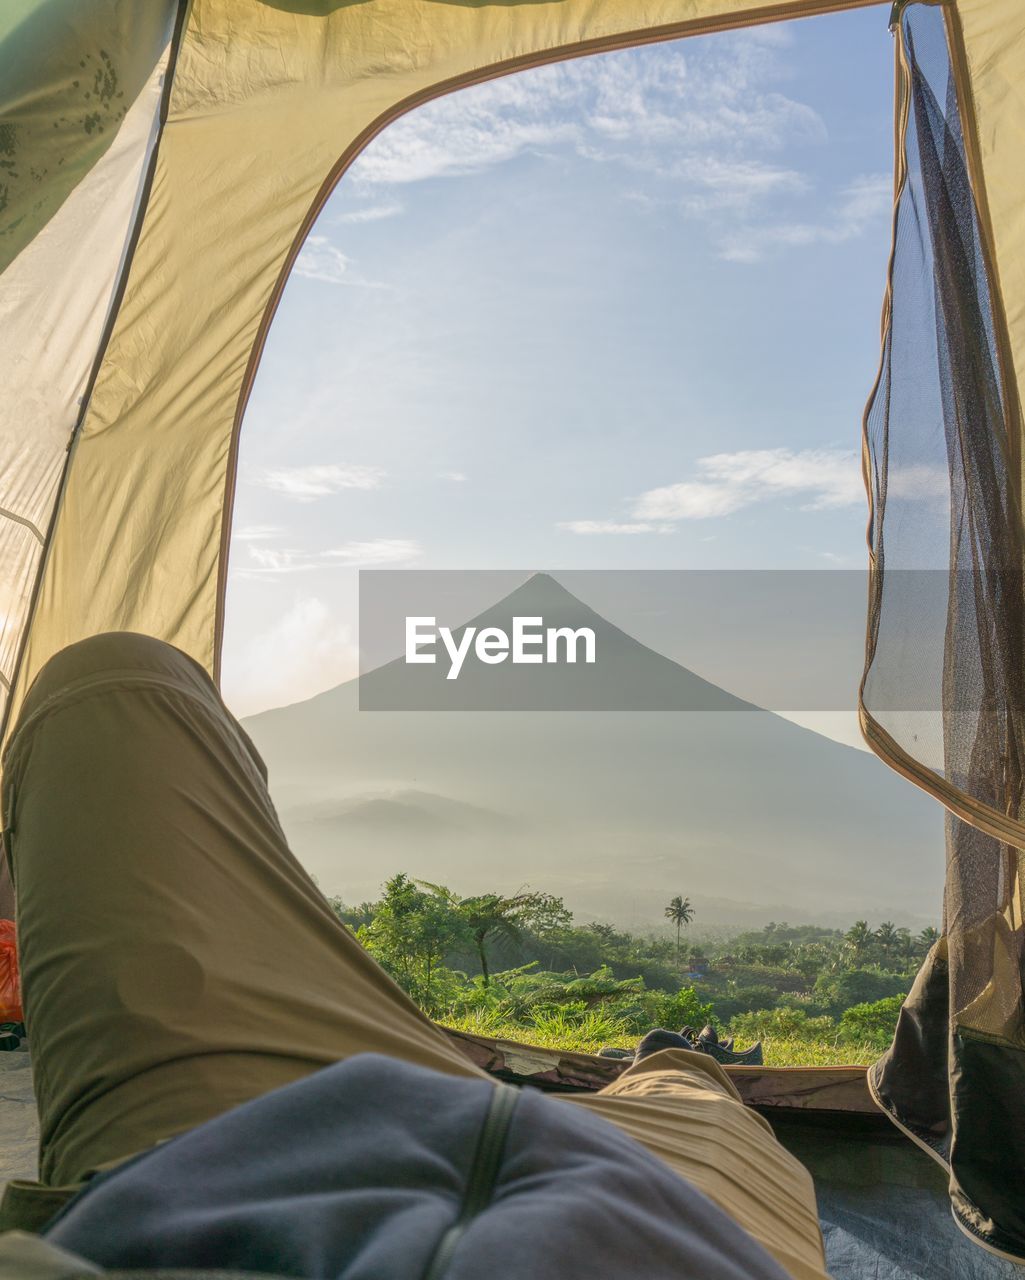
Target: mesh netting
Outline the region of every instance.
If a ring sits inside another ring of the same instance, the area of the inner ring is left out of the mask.
[[[866,417],[866,463],[874,507],[870,536],[874,565],[863,710],[866,733],[879,755],[948,804],[944,931],[904,1004],[892,1048],[868,1073],[875,1098],[893,1118],[948,1165],[954,1216],[968,1234],[1016,1258],[1025,1258],[1025,1207],[1017,1190],[1025,1176],[1025,1021],[1023,1017],[1022,835],[1025,687],[1024,539],[1021,512],[1021,422],[971,180],[944,8],[915,4],[904,9],[901,31],[905,171],[896,216],[889,324],[880,379]]]
[[[1005,398],[989,276],[968,169],[955,81],[950,68],[942,8],[919,6],[906,10],[903,33],[907,92],[906,176],[897,211],[890,322],[881,377],[866,423],[874,513],[870,533],[876,568],[864,702],[880,733],[883,754],[938,792],[981,830],[950,817],[945,930],[950,936],[953,1009],[979,1028],[1004,1035],[1021,1022],[1020,852],[994,838],[1002,820],[1021,821],[1025,733],[1025,614],[1022,591],[1025,550],[1020,505],[1020,430],[1017,406]]]

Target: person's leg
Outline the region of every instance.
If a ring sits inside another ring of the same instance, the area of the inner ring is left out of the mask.
[[[40,1172],[45,1184],[65,1184],[346,1056],[372,1050],[468,1077],[481,1074],[412,1003],[344,928],[288,848],[267,792],[263,763],[199,666],[176,649],[146,637],[120,632],[82,641],[54,657],[32,686],[6,755],[3,788],[4,825],[16,890],[25,1012],[41,1123]]]
[[[596,1094],[565,1096],[569,1104],[583,1107],[620,1128],[713,1200],[759,1242],[797,1280],[826,1280],[824,1254],[812,1179],[803,1166],[779,1145],[766,1120],[744,1105],[719,1063],[702,1053],[684,1050],[661,1051],[628,1068],[616,1082]]]
[[[262,762],[203,671],[182,653],[146,637],[118,633],[89,639],[56,655],[31,688],[5,760],[3,795],[5,837],[14,870],[26,1014],[41,1121],[41,1176],[50,1187],[68,1183],[346,1056],[371,1050],[470,1078],[483,1075],[419,1011],[352,938],[289,851],[268,796]],[[779,1146],[762,1120],[743,1108],[721,1070],[699,1054],[656,1054],[599,1095],[569,1099],[620,1127],[723,1206],[800,1280],[824,1275],[810,1178]],[[39,1224],[61,1205],[63,1194],[43,1192],[35,1201]]]

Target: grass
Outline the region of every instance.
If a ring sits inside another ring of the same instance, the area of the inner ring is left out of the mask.
[[[602,1047],[634,1048],[639,1037],[635,1034],[614,1029],[606,1023],[589,1027],[586,1022],[577,1027],[553,1019],[528,1026],[494,1017],[491,1010],[473,1014],[446,1017],[440,1020],[447,1027],[469,1034],[535,1045],[539,1047],[596,1054]],[[763,1041],[764,1060],[767,1067],[807,1066],[868,1065],[880,1056],[880,1050],[872,1045],[838,1042],[833,1039],[810,1039],[795,1037],[766,1036]],[[737,1047],[742,1049],[750,1046],[740,1043]]]

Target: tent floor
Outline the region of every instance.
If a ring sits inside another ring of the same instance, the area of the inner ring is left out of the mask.
[[[36,1149],[38,1129],[31,1078],[29,1054],[23,1051],[0,1053],[0,1188],[13,1178],[34,1178],[36,1170]]]
[[[768,1116],[781,1142],[805,1163],[815,1178],[830,1273],[838,1280],[1023,1280],[1025,1271],[986,1253],[966,1239],[951,1221],[943,1171],[877,1113],[859,1109],[833,1110],[814,1103],[830,1096],[829,1074],[841,1082],[832,1086],[833,1095],[853,1097],[850,1068],[839,1072],[818,1071],[822,1081],[817,1093],[806,1088],[807,1072],[746,1068],[742,1090],[748,1094],[757,1082],[762,1112]],[[10,1178],[35,1176],[37,1127],[27,1052],[0,1054],[0,1188]],[[570,1058],[583,1073],[591,1062],[604,1075],[610,1060],[588,1059],[586,1055],[557,1055],[520,1046],[516,1065],[536,1070],[515,1073],[522,1081],[558,1056],[564,1065]],[[770,1094],[776,1101],[764,1104]]]
[[[806,1165],[814,1179],[830,1274],[837,1280],[1016,1280],[1022,1280],[1025,1270],[974,1245],[953,1222],[947,1192],[947,1176],[940,1166],[906,1138],[881,1115],[872,1118],[835,1114],[774,1110],[766,1115],[782,1144]]]

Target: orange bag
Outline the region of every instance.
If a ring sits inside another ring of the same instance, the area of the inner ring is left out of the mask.
[[[15,927],[14,920],[0,920],[0,1023],[11,1022],[19,1023],[25,1021],[21,1001]]]

